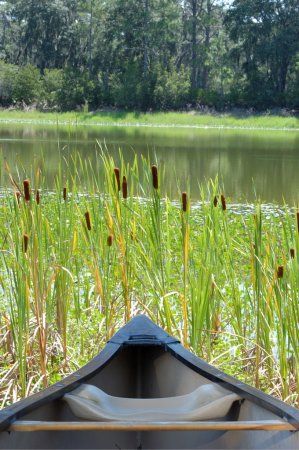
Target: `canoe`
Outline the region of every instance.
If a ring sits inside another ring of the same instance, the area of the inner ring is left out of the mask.
[[[177,339],[171,336],[145,316],[141,315],[134,318],[116,333],[99,354],[81,369],[52,386],[7,408],[0,411],[0,449],[285,449],[299,449],[299,411],[281,401],[245,384],[213,367],[184,348]]]

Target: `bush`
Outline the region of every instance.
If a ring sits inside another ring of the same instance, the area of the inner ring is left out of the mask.
[[[156,85],[154,91],[154,99],[155,107],[159,109],[176,109],[185,107],[189,100],[190,88],[190,72],[182,65],[179,70],[172,63],[169,70],[160,68],[157,77]]]
[[[297,60],[294,66],[292,73],[291,71],[290,77],[287,88],[286,99],[287,106],[291,108],[298,109],[299,107],[299,54]]]
[[[198,89],[196,97],[196,103],[200,105],[211,107],[215,108],[220,110],[224,108],[226,101],[225,96],[217,91],[216,90],[202,89]]]
[[[32,104],[41,100],[42,88],[42,82],[39,70],[35,67],[31,65],[27,65],[19,68],[16,75],[15,80],[12,84],[13,88],[13,96],[14,102],[20,103],[24,103],[28,105]]]
[[[0,60],[0,106],[11,106],[14,100],[13,97],[14,89],[16,85],[17,81],[17,76],[19,67],[11,64],[7,64],[3,61]]]
[[[142,88],[140,84],[141,74],[138,65],[133,62],[129,62],[125,67],[122,73],[116,74],[111,75],[109,80],[111,99],[114,105],[121,108],[132,109],[140,107],[141,101],[141,96]]]
[[[82,72],[75,70],[66,69],[63,73],[61,87],[57,94],[57,98],[59,107],[63,110],[72,110],[87,104],[93,103],[96,87],[94,81],[90,80],[87,72]]]
[[[62,86],[63,80],[63,71],[59,69],[46,69],[44,74],[43,81],[43,99],[47,107],[54,108],[58,107],[59,101],[59,97]]]

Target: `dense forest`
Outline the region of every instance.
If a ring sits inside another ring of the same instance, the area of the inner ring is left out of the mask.
[[[0,2],[0,105],[4,107],[32,105],[45,110],[95,109],[105,107],[147,110],[154,109],[178,109],[212,107],[219,110],[235,107],[252,108],[256,110],[278,107],[297,108],[299,103],[299,11],[298,0],[237,0],[231,1],[199,0],[12,0]]]

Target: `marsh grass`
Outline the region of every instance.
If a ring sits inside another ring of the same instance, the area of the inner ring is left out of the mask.
[[[101,111],[92,113],[76,112],[68,112],[60,113],[32,111],[5,110],[0,110],[0,121],[8,123],[24,123],[47,124],[55,126],[72,124],[73,125],[111,125],[134,126],[173,127],[203,127],[269,129],[299,129],[299,122],[297,117],[292,115],[280,115],[267,113],[255,114],[246,114],[238,112],[209,114],[194,111],[188,112],[152,112],[144,113],[140,112],[116,111]]]
[[[253,213],[234,211],[215,180],[199,187],[201,202],[193,203],[187,190],[178,195],[180,203],[161,195],[163,184],[170,168],[164,168],[145,158],[127,165],[121,151],[116,162],[104,151],[99,153],[95,164],[76,155],[59,170],[54,193],[42,191],[42,172],[32,182],[12,179],[12,190],[7,190],[1,199],[0,214],[1,251],[0,256],[0,372],[1,380],[0,405],[4,405],[37,391],[76,369],[95,355],[116,330],[137,313],[144,312],[170,332],[177,336],[193,351],[224,370],[292,404],[298,402],[299,245],[298,216],[294,210],[287,207],[267,210],[257,203]]]

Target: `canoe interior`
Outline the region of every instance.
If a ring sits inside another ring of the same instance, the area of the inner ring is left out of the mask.
[[[232,431],[224,432],[220,431],[131,432],[102,432],[78,431],[68,432],[64,431],[18,432],[0,432],[0,449],[7,449],[273,449],[299,449],[299,433],[286,431]],[[152,346],[131,346],[120,350],[112,360],[98,373],[85,381],[98,387],[111,395],[132,398],[145,398],[177,396],[189,393],[199,386],[210,381],[186,366],[162,347]],[[19,418],[25,420],[63,421],[80,420],[72,414],[66,403],[62,400],[55,400]],[[220,420],[264,420],[279,419],[276,415],[250,401],[246,400],[241,404],[234,404],[226,417]]]

